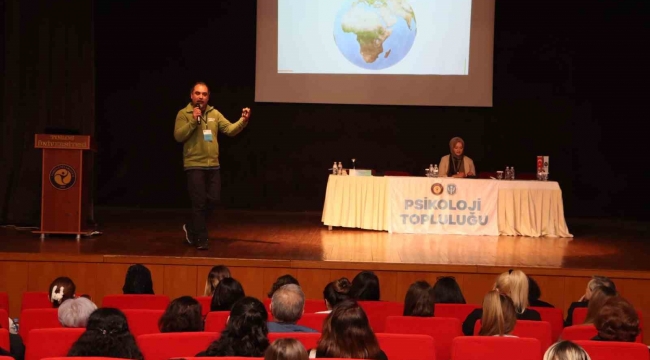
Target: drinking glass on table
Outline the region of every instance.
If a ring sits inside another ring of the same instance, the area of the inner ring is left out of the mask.
[[[498,171],[496,172],[497,174],[497,178],[498,180],[502,180],[503,178],[503,171]]]

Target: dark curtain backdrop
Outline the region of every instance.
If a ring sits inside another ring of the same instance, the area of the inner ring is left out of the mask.
[[[34,134],[43,132],[49,128],[69,129],[83,134],[94,135],[95,114],[94,81],[93,6],[92,1],[78,0],[57,1],[41,0],[20,1],[16,0],[4,0],[3,73],[4,77],[3,94],[0,177],[0,223],[35,225],[40,223],[40,197],[41,151],[34,149]]]
[[[227,117],[235,121],[243,107],[251,106],[253,114],[250,125],[236,138],[220,137],[224,205],[230,208],[301,211],[322,209],[328,169],[335,160],[348,165],[354,156],[358,167],[382,170],[405,170],[417,175],[448,152],[448,140],[455,135],[463,137],[479,171],[492,171],[514,165],[518,173],[534,171],[536,155],[551,155],[551,178],[561,183],[568,217],[596,216],[645,218],[649,211],[643,202],[648,198],[648,166],[645,131],[649,56],[645,50],[649,29],[649,0],[556,1],[540,0],[499,0],[496,10],[494,85],[494,108],[370,106],[254,103],[256,1],[199,0],[190,4],[182,1],[135,0],[94,2],[94,26],[97,107],[96,132],[99,148],[97,163],[97,201],[99,205],[134,207],[188,207],[180,146],[172,137],[175,113],[188,102],[190,86],[197,80],[208,82],[212,93],[211,102]],[[7,93],[4,102],[11,105],[10,135],[5,133],[12,154],[3,158],[15,175],[2,177],[2,188],[30,201],[24,204],[3,200],[3,212],[37,213],[38,186],[32,173],[22,169],[40,158],[30,143],[36,124],[51,118],[24,104],[25,96]],[[16,79],[24,91],[41,93],[31,85],[38,80],[27,70],[42,65],[27,53],[44,45],[51,53],[70,40],[43,36],[42,32],[20,26],[26,33],[13,42],[8,36],[7,57],[16,49],[21,58],[6,65],[18,68]],[[52,85],[88,86],[64,71],[56,71],[47,79]],[[80,18],[64,14],[59,16],[67,33],[79,26]],[[58,92],[41,111],[52,112],[69,96]],[[49,19],[58,8],[21,17]],[[79,68],[64,62],[60,65],[72,72]],[[61,30],[52,24],[49,31]]]

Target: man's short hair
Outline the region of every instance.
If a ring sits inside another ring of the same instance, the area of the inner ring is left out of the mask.
[[[98,307],[90,300],[84,297],[80,297],[78,298],[70,299],[63,302],[58,309],[58,318],[63,327],[81,328],[86,327],[89,317]]]
[[[195,88],[197,85],[201,85],[205,86],[208,90],[208,94],[210,94],[210,91],[208,86],[205,82],[199,81],[192,86],[190,91],[191,95],[193,93]]]
[[[593,291],[598,287],[605,287],[610,289],[614,291],[615,292],[617,291],[614,283],[610,278],[603,276],[597,276],[597,275],[592,277],[588,284],[589,290]]]
[[[271,311],[276,321],[283,323],[294,324],[301,318],[304,309],[305,297],[303,292],[300,286],[293,284],[289,284],[281,287],[273,293],[271,304]]]

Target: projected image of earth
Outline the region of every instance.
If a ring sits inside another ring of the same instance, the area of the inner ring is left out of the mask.
[[[347,60],[362,68],[372,70],[381,70],[392,66],[398,63],[407,56],[416,38],[417,30],[415,15],[408,0],[344,0],[335,20],[334,29],[334,39],[338,48]]]

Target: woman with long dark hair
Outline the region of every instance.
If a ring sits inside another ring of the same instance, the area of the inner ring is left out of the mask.
[[[427,281],[417,281],[409,287],[405,297],[403,316],[432,317],[434,316],[434,302],[433,289]]]
[[[354,277],[350,290],[351,297],[359,301],[380,301],[380,289],[378,277],[371,271],[362,271]]]
[[[145,266],[141,264],[134,264],[128,268],[125,278],[125,282],[122,289],[124,294],[154,294],[152,277],[149,269]]]
[[[100,308],[92,313],[89,318],[86,330],[73,345],[67,355],[69,357],[105,357],[143,360],[143,356],[136,344],[134,337],[129,331],[126,317],[120,310],[112,308]]]
[[[203,324],[201,304],[195,299],[189,296],[183,296],[172,301],[168,306],[165,312],[159,320],[159,328],[162,333],[173,332],[196,332],[203,331]]]
[[[239,300],[245,297],[245,293],[241,284],[235,278],[224,278],[217,284],[212,298],[210,311],[230,311],[233,305]]]

